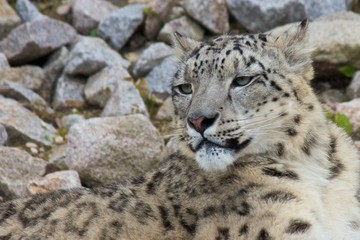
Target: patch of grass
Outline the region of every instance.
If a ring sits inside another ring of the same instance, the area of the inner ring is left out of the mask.
[[[97,28],[95,28],[91,30],[90,35],[92,37],[96,37],[97,35]]]
[[[8,0],[9,5],[14,9],[16,8],[16,1],[18,0]]]
[[[360,2],[357,1],[359,0],[352,0],[351,3],[351,10],[357,13],[360,13]]]
[[[144,97],[144,102],[147,108],[150,115],[150,119],[154,120],[158,111],[162,104],[157,101],[153,98],[149,97]]]
[[[69,129],[65,127],[64,127],[57,129],[57,135],[63,137],[65,139],[66,139]]]
[[[44,11],[55,11],[58,6],[62,5],[63,1],[61,0],[32,0],[31,2],[35,4],[39,10],[39,11],[43,12]]]
[[[158,14],[152,7],[146,6],[143,8],[143,12],[145,16],[149,17],[153,17],[158,15]]]
[[[46,134],[44,137],[46,141],[50,142],[51,144],[53,140],[52,137]]]
[[[348,135],[351,135],[352,131],[352,126],[349,119],[348,118],[345,114],[340,113],[336,113],[334,117],[334,121],[339,127],[343,128]]]
[[[338,68],[338,71],[342,73],[345,76],[349,78],[352,78],[355,74],[357,70],[357,68],[351,65],[348,65]]]
[[[326,117],[332,121],[338,126],[344,130],[348,135],[351,135],[352,133],[352,127],[351,123],[349,119],[345,114],[341,113],[335,113],[335,114],[330,111],[326,109],[323,111],[325,111]]]
[[[86,108],[88,109],[83,109],[76,113],[83,115],[85,119],[95,118],[100,116],[102,111],[101,109],[95,108]]]

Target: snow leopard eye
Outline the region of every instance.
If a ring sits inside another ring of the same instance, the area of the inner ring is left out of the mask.
[[[233,87],[240,87],[248,85],[255,77],[251,76],[242,76],[240,77],[236,77],[233,81],[232,83]]]
[[[177,87],[176,87],[181,94],[187,95],[192,94],[192,85],[187,83],[185,84],[178,85]]]

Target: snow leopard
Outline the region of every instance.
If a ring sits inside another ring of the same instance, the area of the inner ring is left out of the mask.
[[[283,239],[292,240],[349,240],[360,239],[360,209],[357,195],[359,187],[359,158],[351,140],[344,131],[327,119],[310,85],[314,75],[311,57],[313,49],[308,40],[308,22],[304,21],[281,32],[221,36],[202,42],[174,33],[174,43],[177,59],[177,70],[172,80],[173,119],[176,126],[174,132],[176,151],[165,159],[160,168],[143,175],[129,179],[124,183],[112,184],[92,189],[83,188],[57,191],[14,200],[0,204],[0,239],[154,239],[267,240]]]

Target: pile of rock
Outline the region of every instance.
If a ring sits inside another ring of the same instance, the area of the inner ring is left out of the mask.
[[[151,168],[161,161],[166,151],[163,138],[150,120],[150,114],[143,98],[163,104],[156,116],[159,119],[168,119],[171,108],[169,97],[171,79],[177,69],[173,59],[173,52],[170,46],[172,35],[175,31],[195,39],[200,40],[222,33],[247,31],[252,32],[267,31],[275,27],[307,18],[314,20],[310,30],[310,41],[318,47],[314,54],[316,62],[334,66],[352,65],[360,69],[360,28],[360,16],[350,11],[350,0],[340,0],[335,4],[331,1],[301,0],[280,2],[275,0],[265,2],[252,0],[182,0],[131,1],[126,6],[117,6],[105,0],[86,0],[66,1],[65,5],[59,7],[58,12],[67,15],[70,22],[59,21],[42,14],[30,0],[17,0],[15,10],[4,0],[0,0],[0,193],[0,197],[5,199],[62,188],[85,186],[89,187],[121,180],[128,176],[138,174]],[[349,97],[358,98],[360,90],[359,77],[355,77],[349,88]]]

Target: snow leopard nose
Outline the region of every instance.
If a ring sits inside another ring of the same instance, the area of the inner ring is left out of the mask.
[[[203,135],[203,134],[207,128],[208,128],[214,124],[219,115],[217,112],[216,114],[210,117],[202,116],[195,118],[189,117],[188,119],[188,123],[190,127],[194,129],[198,132]]]

